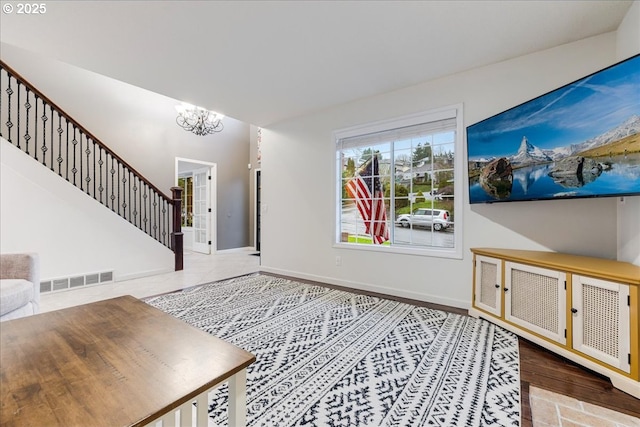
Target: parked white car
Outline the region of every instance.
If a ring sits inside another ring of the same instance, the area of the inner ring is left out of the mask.
[[[404,227],[415,226],[413,227],[419,226],[432,228],[436,231],[441,231],[452,226],[452,222],[450,220],[451,216],[448,210],[419,208],[415,210],[412,214],[405,214],[399,215],[396,219],[396,224]]]

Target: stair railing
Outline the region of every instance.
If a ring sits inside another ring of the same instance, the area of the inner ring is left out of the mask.
[[[181,227],[181,187],[172,187],[172,197],[166,195],[102,142],[4,62],[0,60],[0,136],[67,181],[162,244],[175,252],[175,270],[183,270],[183,247]]]

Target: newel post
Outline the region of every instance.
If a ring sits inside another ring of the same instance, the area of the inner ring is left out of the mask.
[[[183,234],[181,230],[181,223],[182,205],[181,201],[182,187],[171,187],[173,206],[173,224],[171,236],[171,245],[175,255],[175,271],[183,270]]]

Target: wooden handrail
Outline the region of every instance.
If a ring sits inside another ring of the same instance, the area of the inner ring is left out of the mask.
[[[115,159],[132,172],[142,181],[161,196],[166,202],[172,202],[172,198],[167,195],[149,181],[139,172],[114,152],[99,139],[89,131],[54,102],[41,92],[20,74],[0,59],[0,67],[6,70],[9,76],[12,76],[55,110],[69,122],[97,144]]]

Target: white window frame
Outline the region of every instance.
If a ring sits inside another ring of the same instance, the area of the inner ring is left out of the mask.
[[[427,247],[423,246],[406,246],[362,244],[345,243],[340,241],[341,237],[342,183],[342,173],[334,155],[333,163],[334,189],[334,230],[333,247],[336,248],[379,252],[462,259],[463,245],[463,204],[465,147],[464,136],[463,103],[390,119],[377,121],[334,131],[334,153],[339,151],[338,143],[342,139],[387,131],[395,129],[448,119],[456,117],[456,125],[454,169],[454,201],[455,221],[454,248]],[[394,225],[389,217],[389,226],[394,228]]]

